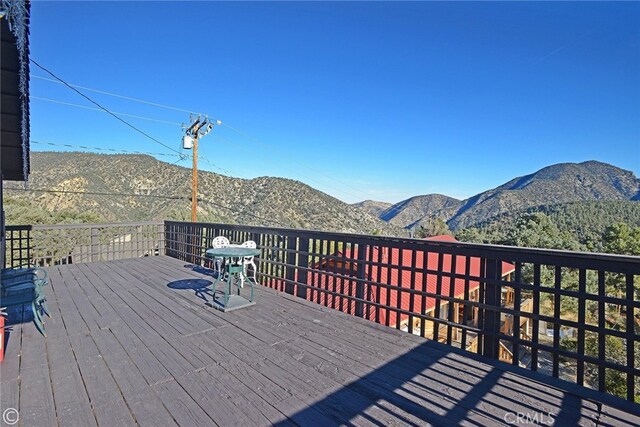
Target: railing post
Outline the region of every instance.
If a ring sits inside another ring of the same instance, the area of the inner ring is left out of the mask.
[[[158,242],[158,255],[165,255],[165,251],[166,227],[166,222],[162,222],[164,223],[158,225],[157,228],[157,234],[156,238]]]
[[[91,260],[92,262],[96,262],[100,261],[100,256],[99,252],[100,246],[98,229],[94,227],[91,227]]]
[[[202,226],[198,223],[192,223],[191,227],[192,231],[191,233],[192,237],[191,248],[192,259],[192,263],[196,265],[203,265],[203,258],[204,252],[203,247],[203,230]]]
[[[195,250],[194,251],[195,241],[195,229],[193,223],[186,226],[187,230],[187,255],[186,259],[192,264],[196,263],[194,254]]]
[[[170,256],[174,256],[174,255],[171,249],[172,249],[172,243],[173,239],[172,234],[172,225],[170,224],[166,221],[164,221],[164,245],[165,255]]]
[[[286,259],[285,276],[286,280],[285,287],[285,292],[289,294],[294,295],[295,287],[293,283],[291,283],[295,281],[295,263],[296,251],[295,253],[297,238],[290,236],[286,237],[285,245],[287,252],[285,259]]]
[[[304,285],[308,285],[308,271],[305,269],[309,267],[308,266],[309,254],[308,256],[309,248],[309,239],[305,237],[301,237],[299,240],[298,257],[298,267],[299,265],[297,282]],[[307,296],[307,286],[298,286],[297,292],[297,296],[306,300]]]
[[[485,277],[483,285],[485,286],[485,299],[484,303],[488,306],[484,310],[484,324],[483,331],[484,335],[483,346],[483,355],[492,358],[498,358],[499,354],[499,339],[495,336],[500,330],[501,285],[498,282],[498,260],[486,259]]]
[[[366,279],[365,274],[366,264],[366,256],[367,246],[363,244],[358,244],[357,255],[357,269],[356,276],[358,280],[355,286],[356,292],[355,297],[358,299],[355,304],[355,316],[360,317],[364,317],[364,304],[362,300],[364,299],[364,293],[365,285],[364,280]]]

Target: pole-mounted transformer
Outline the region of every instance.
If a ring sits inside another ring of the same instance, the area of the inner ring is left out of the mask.
[[[198,148],[198,140],[209,133],[213,129],[214,125],[206,116],[202,117],[200,115],[196,116],[190,115],[191,124],[187,127],[183,125],[185,129],[185,134],[182,138],[182,145],[184,149],[193,149],[192,186],[192,209],[191,216],[192,222],[197,222],[197,193],[198,181],[197,170]],[[221,121],[217,120],[214,124],[221,125]]]

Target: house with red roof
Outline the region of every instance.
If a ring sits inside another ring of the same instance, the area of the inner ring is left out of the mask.
[[[479,301],[481,258],[458,255],[454,257],[450,254],[402,249],[373,247],[366,249],[364,295],[364,317],[379,323],[420,334],[422,319],[414,314],[446,319],[451,315],[453,322],[477,326],[478,318],[478,308],[459,302],[446,300],[446,298],[469,301]],[[345,248],[315,265],[308,278],[307,299],[355,315],[356,279],[357,262],[353,248]],[[502,275],[506,280],[515,269],[514,265],[502,262]],[[426,239],[438,242],[458,242],[453,236],[436,236]],[[433,337],[434,322],[427,320],[424,335],[429,338]],[[459,340],[459,331],[455,328],[453,340]],[[446,334],[439,334],[439,338],[446,338]],[[380,307],[389,306],[397,310]],[[431,294],[426,296],[417,292]]]

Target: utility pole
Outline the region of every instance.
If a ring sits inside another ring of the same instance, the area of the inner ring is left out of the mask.
[[[197,222],[198,178],[198,145],[199,139],[208,134],[213,129],[214,125],[206,116],[202,117],[200,115],[196,116],[190,115],[190,125],[186,127],[185,134],[183,137],[183,148],[188,149],[193,149],[192,184],[192,197],[191,222]],[[219,125],[222,123],[218,120],[215,124]]]

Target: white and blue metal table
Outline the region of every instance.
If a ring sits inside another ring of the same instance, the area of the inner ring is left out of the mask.
[[[210,305],[219,310],[226,312],[254,305],[254,287],[255,283],[245,276],[243,261],[244,257],[258,256],[261,254],[259,249],[238,246],[228,246],[230,247],[214,248],[206,250],[206,256],[213,258],[219,257],[224,259],[224,274],[219,275],[212,284],[213,300]],[[250,289],[250,297],[247,299],[241,295],[241,290],[246,280]],[[216,291],[217,286],[221,281],[225,284],[223,293],[220,296]],[[232,294],[232,283],[237,287],[237,294]]]

